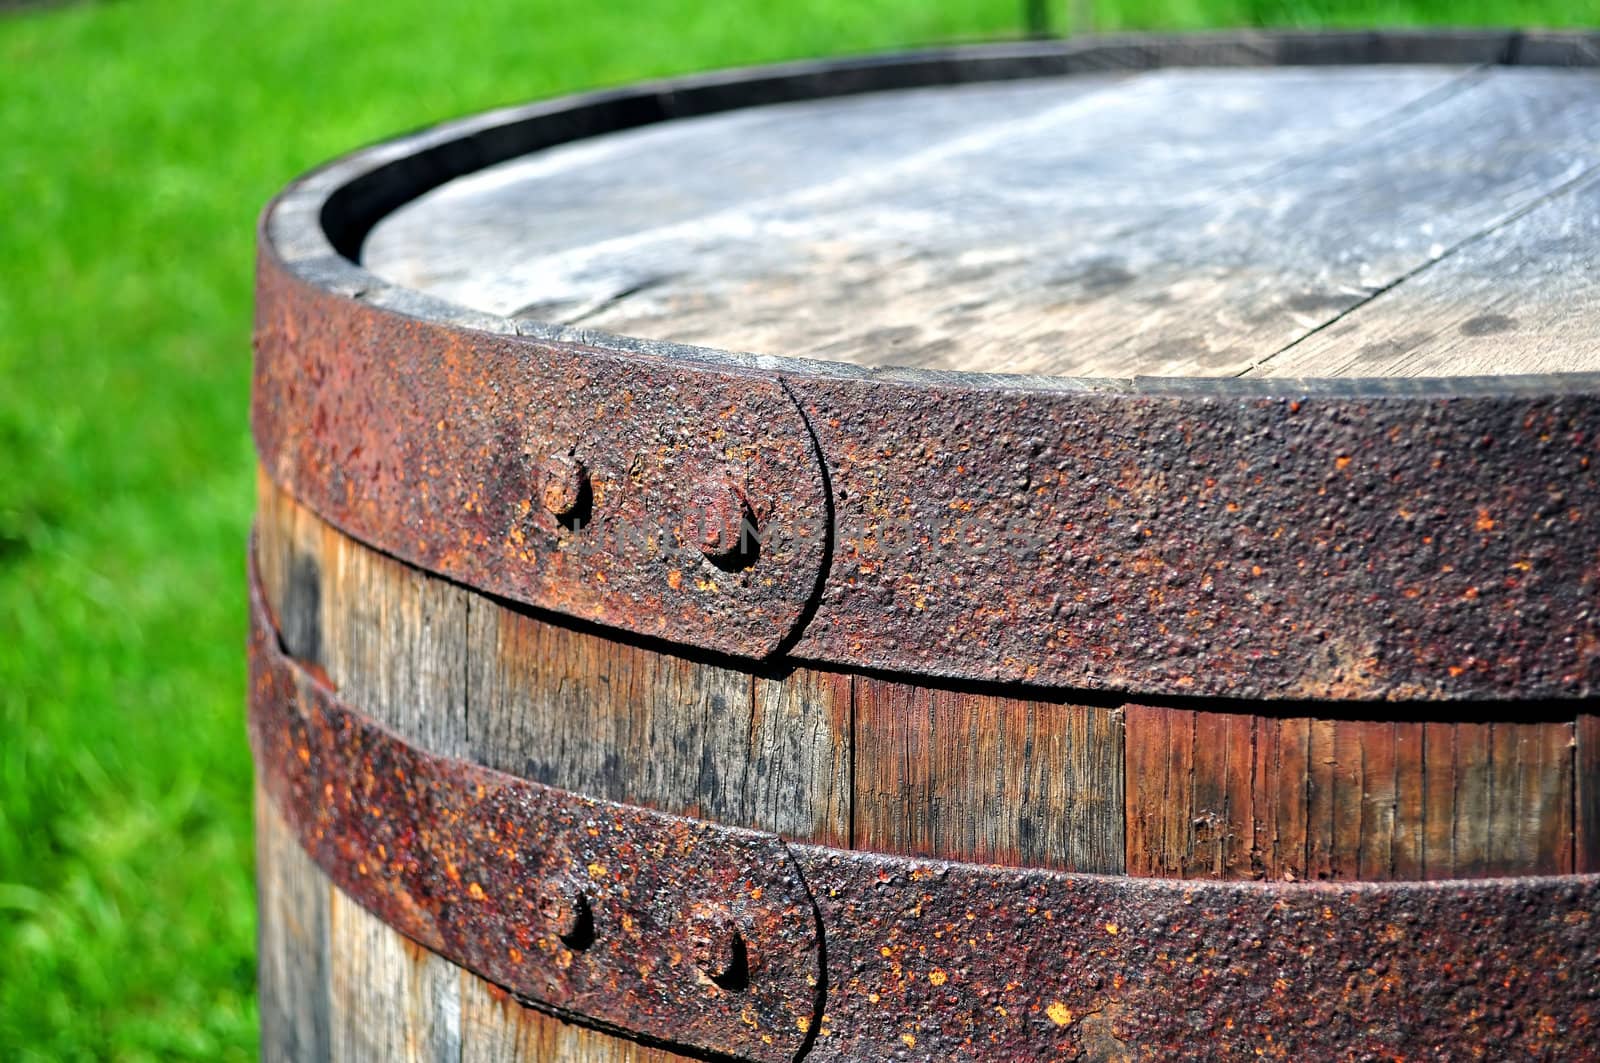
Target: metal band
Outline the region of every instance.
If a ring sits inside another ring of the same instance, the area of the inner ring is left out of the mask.
[[[584,798],[416,749],[342,702],[321,680],[282,654],[258,586],[253,591],[250,732],[261,781],[310,855],[337,885],[401,933],[539,1006],[605,1029],[758,1061],[793,1060],[818,1014],[822,980],[820,935],[811,898],[783,843],[775,837]]]
[[[258,586],[252,589],[251,733],[260,779],[307,851],[342,889],[400,932],[535,1005],[591,1025],[688,1049],[751,1060],[1147,1058],[1371,1058],[1493,1055],[1523,1058],[1596,1058],[1600,1025],[1600,876],[1420,883],[1256,884],[1116,878],[916,860],[785,843],[775,836],[594,800],[423,751],[382,728],[282,652]]]
[[[827,525],[822,468],[802,414],[777,379],[738,368],[696,367],[577,344],[541,343],[412,319],[319,289],[296,277],[263,251],[258,288],[253,426],[264,466],[281,484],[339,528],[414,564],[503,596],[647,635],[749,656],[773,653],[797,626],[823,575]],[[746,526],[758,550],[737,545]]]
[[[569,331],[477,314],[387,284],[350,261],[376,217],[451,177],[563,140],[726,107],[922,84],[1186,63],[1439,61],[1597,63],[1592,35],[1272,34],[1020,45],[715,75],[584,96],[466,120],[364,151],[296,182],[268,210],[262,221],[254,417],[257,445],[268,473],[326,519],[363,542],[478,589],[573,616],[720,652],[977,679],[1148,693],[1332,699],[1576,699],[1600,692],[1600,612],[1592,606],[1600,569],[1600,375],[1401,381],[1072,380],[866,370],[796,359],[760,358]],[[760,549],[732,547],[746,522],[759,534]]]

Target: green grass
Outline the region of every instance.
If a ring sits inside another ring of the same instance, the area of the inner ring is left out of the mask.
[[[463,112],[586,86],[703,67],[1016,33],[1020,0],[829,0],[765,6],[705,0],[435,3],[284,2],[269,4],[130,1],[39,9],[0,18],[0,588],[0,1060],[221,1058],[253,1055],[255,1028],[248,756],[243,734],[243,545],[251,507],[252,455],[246,429],[252,228],[259,205],[300,170],[365,142]],[[1416,0],[1328,5],[1251,0],[1097,3],[1101,28],[1192,27],[1246,23],[1594,23],[1600,0]]]

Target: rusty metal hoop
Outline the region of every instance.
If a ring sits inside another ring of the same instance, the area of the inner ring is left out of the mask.
[[[1597,65],[1600,36],[1578,34],[1434,33],[1268,33],[1027,43],[720,73],[600,92],[464,119],[359,152],[294,182],[262,216],[253,426],[267,473],[331,523],[368,545],[486,592],[629,631],[746,658],[779,655],[856,668],[1121,692],[1311,699],[1573,699],[1600,691],[1597,525],[1600,520],[1600,374],[1406,381],[1088,380],[860,369],[800,359],[752,356],[636,340],[480,314],[387,283],[356,265],[362,239],[380,216],[430,188],[494,162],[581,137],[735,107],[914,86],[1162,66],[1417,62]],[[747,518],[758,548],[727,547]],[[1260,460],[1233,460],[1247,442]]]
[[[1265,1051],[1278,1058],[1432,1057],[1485,1051],[1537,1058],[1592,1056],[1600,1028],[1600,875],[1445,882],[1361,883],[1174,882],[949,863],[786,843],[776,836],[585,797],[421,750],[383,728],[286,655],[253,578],[250,729],[260,780],[300,843],[339,887],[400,932],[538,1007],[593,1027],[752,1061],[896,1059],[907,1045],[922,1059],[1181,1057],[1202,1043],[1218,1059]]]

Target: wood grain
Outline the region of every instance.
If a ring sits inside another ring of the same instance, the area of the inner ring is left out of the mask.
[[[1121,75],[1041,83],[1015,82],[896,92],[748,109],[657,125],[555,147],[450,182],[382,220],[363,246],[363,260],[383,275],[498,314],[525,312],[550,320],[573,321],[628,289],[660,282],[665,275],[645,267],[643,260],[664,257],[644,250],[583,269],[569,256],[586,248],[669,244],[688,230],[721,223],[725,228],[785,200],[813,201],[913,157],[971,143],[1003,123],[1020,123],[1121,83]]]
[[[618,1038],[601,1037],[582,1028],[560,1022],[516,1002],[505,991],[463,970],[460,987],[462,1044],[461,1063],[553,1063],[565,1060],[580,1060],[584,1063],[666,1063],[689,1058]]]
[[[1573,869],[1573,724],[1565,722],[1515,723],[1455,723],[1277,718],[1186,709],[1126,706],[1128,874],[1231,879],[1395,880],[1568,873]]]
[[[299,845],[263,790],[258,785],[254,797],[258,918],[258,1003],[261,1033],[261,1057],[264,1063],[313,1063],[331,1058],[328,912],[331,883]]]
[[[480,601],[471,612],[469,690],[472,712],[471,759],[524,777],[603,798],[644,804],[667,811],[777,832],[801,840],[839,843],[848,838],[850,756],[848,722],[848,681],[836,691],[834,677],[800,668],[777,680],[561,627]]]
[[[382,275],[472,306],[662,339],[881,365],[1098,375],[1242,371],[1425,261],[1437,244],[1467,237],[1552,188],[1575,156],[1590,150],[1586,125],[1600,99],[1593,82],[1522,71],[1472,75],[1452,69],[1392,68],[1161,71],[1092,86],[1071,77],[1029,85],[1003,120],[992,112],[994,85],[900,92],[705,118],[605,139],[605,154],[571,145],[463,179],[385,218],[368,242],[363,261]],[[576,199],[575,187],[606,201],[621,169],[658,176],[671,195],[643,194],[618,207],[621,227],[555,224],[568,246],[552,250],[544,205]],[[964,128],[933,122],[914,140],[929,98],[954,115],[971,106],[982,119]],[[798,188],[774,176],[778,160],[828,178]],[[787,144],[740,140],[755,121],[790,130]],[[889,154],[857,151],[863,129],[876,128]],[[1548,136],[1534,152],[1505,150],[1533,128]],[[724,162],[748,151],[774,161],[770,169]],[[702,152],[721,198],[683,170],[700,170]],[[678,214],[683,195],[701,212]],[[660,221],[638,210],[659,203]]]
[[[329,932],[332,1059],[346,1063],[383,1060],[398,1063],[458,1063],[462,1055],[460,969],[403,937],[336,888],[330,888]]]
[[[1062,293],[1057,342],[1065,354],[988,359],[987,368],[1015,371],[1123,376],[1234,376],[1245,372],[1391,287],[1401,312],[1425,312],[1399,282],[1536,205],[1600,162],[1600,145],[1592,134],[1600,115],[1600,79],[1592,73],[1496,69],[1315,158],[1101,248],[1081,248],[1078,255],[1112,261],[1128,281],[1107,293],[1083,286]],[[1567,369],[1600,367],[1600,349],[1591,343],[1572,347]],[[1322,376],[1328,371],[1320,362],[1306,362],[1300,372]]]
[[[855,683],[855,846],[876,851],[1113,874],[1123,870],[1121,725],[1115,709],[1038,703],[989,694],[971,694],[860,676]]]
[[[560,626],[476,596],[376,554],[332,530],[270,483],[261,482],[261,555],[269,597],[315,616],[298,639],[341,691],[412,741],[525,777],[587,794],[774,832],[809,842],[1107,872],[1122,869],[1121,728],[1113,709],[1033,702],[778,665],[759,673]]]
[[[336,1021],[332,1000],[332,955],[330,930],[331,882],[304,852],[258,782],[255,791],[255,814],[258,904],[258,993],[261,1027],[261,1054],[264,1061],[321,1061],[332,1059]],[[297,551],[270,533],[261,537],[274,547],[256,552],[264,589],[286,651],[309,664],[321,666],[324,659],[321,635],[320,576],[304,562],[297,562]],[[270,518],[262,522],[276,531],[283,526]],[[276,500],[264,490],[259,494],[263,503]],[[291,538],[295,529],[285,528]]]
[[[1576,721],[1574,751],[1577,794],[1575,805],[1575,838],[1574,871],[1580,873],[1600,873],[1600,714],[1580,714]]]
[[[1254,376],[1428,376],[1560,372],[1595,368],[1600,342],[1600,287],[1594,279],[1600,245],[1600,176],[1590,173],[1512,219],[1469,242],[1251,370]]]

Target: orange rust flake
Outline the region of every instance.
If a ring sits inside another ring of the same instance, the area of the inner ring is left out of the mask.
[[[1475,525],[1476,530],[1483,532],[1492,531],[1495,526],[1495,522],[1486,509],[1479,509],[1478,516]]]
[[[1049,1018],[1058,1026],[1068,1026],[1073,1020],[1073,1013],[1060,1001],[1054,1001],[1047,1007],[1046,1012]]]
[[[486,899],[486,895],[480,884],[474,882],[469,884],[467,891],[469,895],[473,900],[482,901]]]

